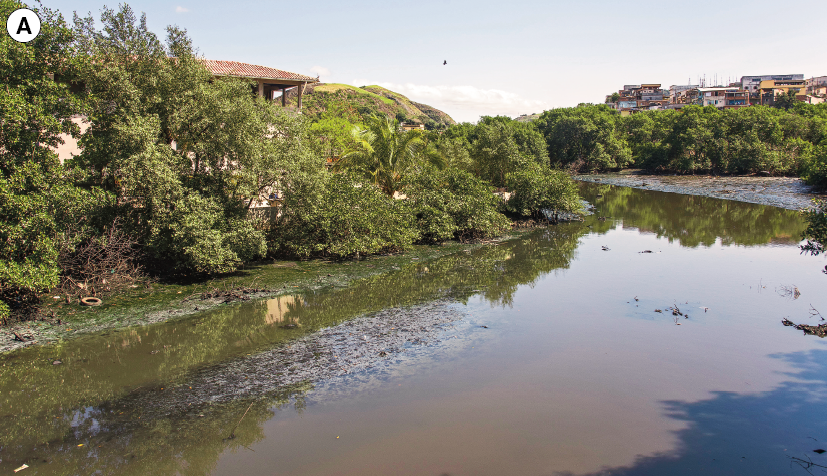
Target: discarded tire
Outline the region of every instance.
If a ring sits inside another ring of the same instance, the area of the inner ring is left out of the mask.
[[[99,298],[93,297],[85,297],[80,300],[81,304],[87,306],[97,306],[102,304],[102,302]]]

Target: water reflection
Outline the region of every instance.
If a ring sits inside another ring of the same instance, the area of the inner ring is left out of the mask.
[[[789,374],[789,379],[773,390],[754,394],[740,394],[732,392],[715,392],[713,398],[696,402],[674,401],[664,402],[665,410],[669,417],[687,423],[686,428],[675,433],[679,440],[676,451],[638,458],[632,466],[609,468],[591,474],[605,476],[642,475],[754,474],[808,474],[800,464],[795,464],[794,457],[827,467],[827,454],[822,455],[813,451],[827,448],[827,410],[824,405],[827,400],[827,350],[813,350],[773,356],[802,370]],[[822,470],[815,466],[812,470],[820,474]]]
[[[414,263],[391,274],[367,278],[346,289],[303,296],[281,296],[267,300],[219,308],[195,318],[132,329],[41,348],[29,348],[4,357],[0,385],[0,437],[4,456],[0,468],[37,459],[52,461],[66,457],[58,466],[78,468],[79,474],[100,470],[105,474],[123,471],[121,459],[136,453],[115,442],[141,441],[143,456],[132,464],[134,474],[168,474],[189,466],[180,455],[213,461],[224,446],[211,443],[209,448],[199,444],[203,435],[229,434],[228,424],[239,414],[238,404],[212,405],[202,400],[190,402],[198,409],[207,404],[210,411],[194,418],[192,411],[167,415],[146,415],[146,399],[154,393],[160,401],[171,388],[180,389],[198,369],[219,366],[211,372],[219,374],[222,363],[369,312],[447,297],[463,302],[478,293],[493,305],[509,305],[518,286],[532,283],[542,275],[570,266],[580,237],[589,229],[580,223],[540,231],[527,239],[507,242],[421,264]],[[253,405],[260,410],[245,417],[245,427],[256,428],[256,421],[267,420],[272,402]],[[167,448],[173,454],[164,465],[156,465],[155,447]],[[94,466],[81,468],[70,460],[76,452],[78,460]],[[100,444],[100,448],[88,449],[87,440]],[[238,442],[256,440],[249,435]],[[237,434],[247,435],[242,427]],[[51,463],[42,468],[56,468]]]
[[[610,218],[605,221],[596,220],[593,225],[595,231],[603,233],[615,227],[615,220],[622,220],[623,226],[634,228],[676,241],[685,247],[710,246],[720,239],[723,244],[749,246],[762,245],[770,243],[791,244],[798,243],[805,226],[798,212],[773,207],[705,197],[653,191],[584,182],[579,182],[582,196],[596,207],[595,216]]]
[[[265,301],[266,307],[265,322],[270,325],[281,325],[291,327],[297,327],[301,326],[297,317],[287,315],[292,311],[296,314],[295,310],[303,303],[300,297],[288,295],[282,295]]]

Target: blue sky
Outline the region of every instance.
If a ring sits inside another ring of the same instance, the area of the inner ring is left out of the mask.
[[[577,2],[429,0],[398,2],[360,0],[345,2],[273,2],[193,0],[136,0],[128,3],[138,12],[146,12],[150,29],[162,36],[165,25],[176,24],[186,29],[205,58],[248,62],[321,77],[323,82],[339,82],[356,85],[379,84],[438,108],[460,121],[476,121],[480,115],[516,115],[587,102],[599,102],[625,84],[647,83],[684,84],[706,74],[707,82],[746,75],[803,73],[806,77],[827,75],[827,43],[824,39],[825,0],[788,3],[760,0],[735,2],[703,0],[681,3],[586,0]],[[117,9],[117,3],[82,0],[42,0],[45,7],[60,10],[69,21],[73,12],[98,16],[103,4]]]

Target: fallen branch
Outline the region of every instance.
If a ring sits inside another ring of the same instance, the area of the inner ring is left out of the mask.
[[[234,439],[235,437],[234,433],[237,428],[240,424],[243,419],[246,415],[249,410],[252,406],[254,402],[251,402],[247,409],[239,420],[233,428],[230,435],[227,439]]]

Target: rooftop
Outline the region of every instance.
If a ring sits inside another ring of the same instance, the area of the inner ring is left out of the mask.
[[[268,67],[239,62],[233,61],[212,60],[204,59],[204,64],[211,73],[217,76],[235,76],[261,79],[317,82],[318,79],[312,77]]]

